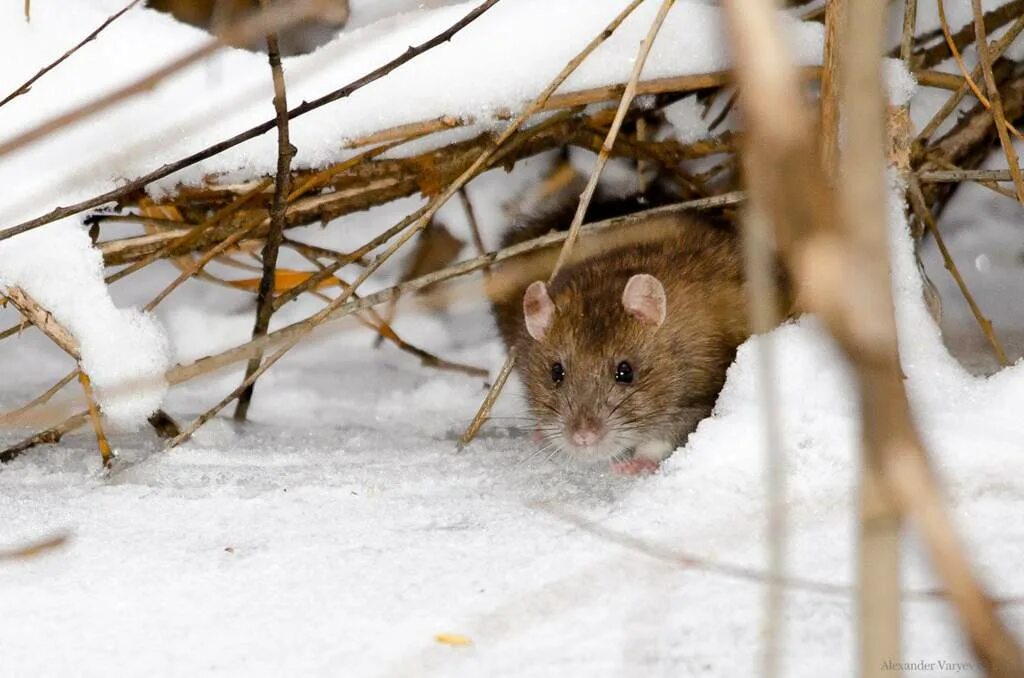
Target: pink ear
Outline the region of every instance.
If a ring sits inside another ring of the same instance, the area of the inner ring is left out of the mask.
[[[541,281],[535,281],[527,289],[524,296],[523,305],[526,327],[530,335],[537,341],[542,341],[548,330],[554,317],[555,307],[549,295],[546,284]]]
[[[641,321],[657,328],[664,322],[666,315],[666,296],[662,284],[653,276],[646,274],[638,274],[631,277],[625,286],[622,297],[622,302],[627,313]]]

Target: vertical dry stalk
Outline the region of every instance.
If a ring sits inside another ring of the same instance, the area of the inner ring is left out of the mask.
[[[1024,204],[1024,176],[1021,171],[1017,154],[1012,141],[1009,137],[1001,96],[993,74],[991,56],[988,48],[983,13],[981,7],[980,0],[972,0],[972,6],[974,13],[975,28],[979,61],[983,73],[991,104],[990,109],[1000,142],[1004,151],[1014,184],[1018,201]]]
[[[785,578],[785,562],[787,513],[786,506],[786,468],[781,427],[782,420],[776,391],[777,373],[773,338],[770,332],[779,323],[780,313],[770,220],[760,210],[762,206],[755,202],[746,212],[743,219],[743,234],[746,276],[749,284],[749,309],[752,331],[761,335],[758,339],[758,390],[762,422],[765,430],[768,561],[768,574],[763,622],[764,651],[762,657],[762,677],[773,678],[780,673],[780,643],[783,636],[783,582]]]
[[[256,317],[252,337],[257,338],[266,335],[274,308],[273,303],[277,262],[285,221],[288,195],[291,189],[291,163],[296,151],[289,138],[288,107],[284,74],[276,34],[269,34],[266,38],[269,65],[271,69],[274,91],[273,105],[275,109],[278,134],[278,148],[277,171],[273,200],[270,212],[270,229],[262,251],[263,271],[258,290]],[[244,390],[238,400],[234,416],[235,421],[246,421],[255,383]],[[245,378],[252,375],[259,366],[262,356],[258,354],[248,362]],[[260,0],[261,10],[269,10],[270,0]]]
[[[638,82],[647,58],[668,12],[674,4],[674,0],[664,0],[647,34],[642,42],[634,62],[634,66],[618,106],[615,116],[598,154],[595,164],[587,184],[581,196],[569,230],[569,234],[563,245],[549,279],[549,283],[553,280],[569,259],[585,215],[591,201],[604,167],[609,157],[629,107],[635,96]]]
[[[842,93],[847,138],[856,141],[843,148],[844,169],[840,182],[840,220],[844,238],[855,250],[862,275],[863,292],[868,303],[859,322],[877,323],[872,335],[860,343],[865,350],[860,371],[864,443],[860,483],[859,606],[860,675],[882,675],[885,661],[898,661],[901,654],[900,559],[901,515],[882,473],[887,439],[894,428],[909,428],[909,412],[903,421],[884,423],[892,400],[901,397],[891,379],[899,372],[894,313],[890,285],[885,177],[886,120],[885,97],[881,81],[885,9],[884,0],[857,0],[848,8],[848,25],[840,38]],[[866,397],[871,392],[892,394],[884,399]]]
[[[1006,366],[1010,364],[1004,349],[996,334],[992,323],[983,313],[966,284],[947,247],[933,215],[928,208],[917,178],[912,176],[908,188],[910,205],[916,216],[925,226],[934,239],[942,257],[946,268],[952,276],[984,335],[990,344],[1001,366]]]
[[[112,460],[112,452],[111,447],[103,429],[101,419],[99,408],[96,402],[89,377],[84,372],[78,371],[78,377],[87,401],[89,417],[94,429],[104,468],[109,468]]]
[[[993,605],[976,580],[943,507],[937,483],[912,423],[896,350],[896,332],[888,268],[884,181],[884,112],[879,63],[883,10],[882,0],[858,1],[849,8],[848,34],[844,34],[842,86],[846,96],[844,112],[849,138],[858,139],[844,157],[842,208],[837,213],[827,186],[809,159],[816,155],[808,117],[801,104],[799,84],[769,4],[731,0],[727,5],[748,136],[744,157],[752,200],[763,206],[778,232],[778,240],[807,307],[819,313],[855,368],[860,396],[867,477],[864,520],[869,538],[863,547],[881,554],[880,562],[862,567],[862,585],[874,589],[863,593],[866,615],[877,615],[881,630],[867,629],[863,639],[861,675],[879,675],[882,667],[875,658],[898,660],[896,606],[880,597],[896,598],[893,548],[898,532],[898,510],[911,516],[920,530],[933,563],[948,588],[973,647],[988,670],[998,676],[1020,676],[1024,667],[1020,648],[995,613]],[[882,657],[893,646],[897,653]]]
[[[846,21],[846,8],[847,0],[826,0],[825,26],[826,30],[820,98],[822,149],[822,165],[830,181],[835,181],[839,157],[839,128],[840,124],[839,97],[839,63],[838,40],[841,29]]]

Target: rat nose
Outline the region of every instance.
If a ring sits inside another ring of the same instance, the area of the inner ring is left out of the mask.
[[[575,427],[571,435],[571,439],[574,444],[581,447],[590,447],[600,442],[604,435],[603,427],[595,421],[585,421]]]

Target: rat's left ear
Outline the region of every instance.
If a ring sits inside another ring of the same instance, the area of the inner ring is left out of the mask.
[[[663,286],[657,278],[648,274],[636,274],[629,279],[623,291],[622,302],[627,313],[641,321],[656,328],[661,326],[665,319],[667,311],[666,295]]]

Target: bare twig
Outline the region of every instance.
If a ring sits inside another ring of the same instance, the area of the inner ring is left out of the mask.
[[[44,67],[0,101],[0,107],[21,95],[28,93],[34,83],[50,71],[56,67],[89,42],[95,39],[97,35],[114,21],[138,4],[142,0],[132,0],[124,7],[110,16],[101,24],[81,41],[64,53],[61,57]]]
[[[919,220],[926,225],[927,229],[932,235],[943,258],[945,267],[953,278],[976,320],[982,332],[990,344],[997,359],[1002,366],[1008,365],[1009,361],[1004,349],[995,332],[992,322],[984,315],[962,277],[947,247],[933,216],[927,207],[919,183],[912,177],[909,184],[909,195],[910,203],[915,214]]]
[[[615,117],[599,152],[587,184],[581,196],[575,213],[569,228],[569,233],[549,278],[550,283],[567,262],[578,235],[585,214],[595,191],[603,169],[609,157],[616,138],[634,97],[639,79],[652,46],[668,12],[674,4],[674,0],[663,0],[658,12],[647,34],[642,42],[634,62],[633,68],[617,109]]]
[[[99,407],[96,403],[90,379],[83,371],[79,370],[78,374],[78,378],[81,385],[88,405],[89,417],[94,429],[104,468],[109,468],[112,460],[112,451],[109,442],[103,429],[102,424]]]
[[[922,129],[917,138],[917,143],[922,145],[926,143],[940,126],[957,107],[971,89],[971,83],[983,77],[982,66],[980,62],[956,91],[931,118]],[[1021,14],[1009,29],[990,47],[991,59],[994,63],[998,59],[1020,34],[1024,27],[1024,14]]]
[[[980,0],[972,0],[977,38],[977,49],[991,103],[991,111],[999,138],[1015,185],[1018,201],[1024,204],[1024,179],[1019,164],[1018,155],[1008,134],[1008,129],[1012,127],[1005,118],[1001,95],[993,75],[991,56],[988,49],[985,25]],[[1024,138],[1018,131],[1016,136]]]
[[[45,224],[124,197],[155,181],[263,134],[276,127],[276,117],[248,130],[177,161],[166,164],[151,172],[110,191],[65,207],[57,207],[46,214],[1,231],[0,241]],[[289,111],[289,120],[345,97],[381,78],[421,54],[449,40],[500,0],[485,0],[452,26],[422,44],[410,47],[400,55],[360,78],[336,90],[309,102],[305,102]],[[266,34],[270,29],[283,27],[276,17],[284,14],[290,22],[301,18],[296,2],[274,10],[269,14],[245,23],[248,32],[243,37],[249,39]],[[240,30],[226,32],[214,44],[229,40],[238,41]],[[304,0],[311,8],[316,7],[321,0]],[[0,155],[4,152],[0,145]]]
[[[284,228],[288,194],[291,188],[290,168],[296,149],[290,142],[286,86],[276,34],[269,34],[266,39],[274,89],[274,106],[276,114],[278,137],[278,157],[274,196],[270,214],[270,229],[265,242],[262,255],[263,270],[257,295],[256,317],[252,337],[257,338],[266,334],[274,308],[272,303],[279,250]],[[255,385],[251,384],[240,396],[233,416],[236,421],[245,421]],[[246,379],[258,368],[261,356],[256,356],[247,363]],[[260,0],[261,8],[265,11],[269,8],[270,0]]]

